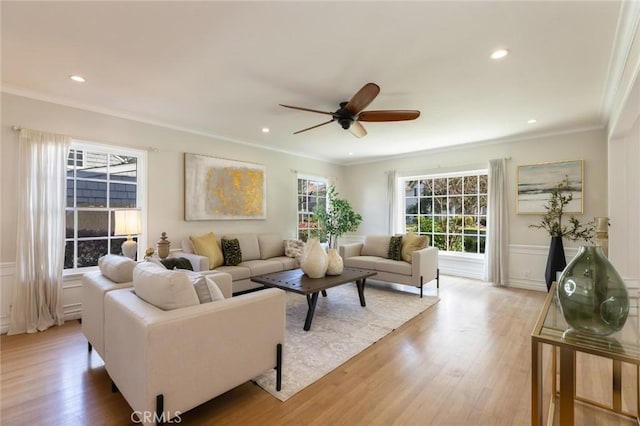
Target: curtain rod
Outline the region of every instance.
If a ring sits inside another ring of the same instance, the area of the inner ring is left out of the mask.
[[[91,142],[99,144],[113,145],[114,144],[104,142],[96,141],[87,141],[87,140],[83,138],[79,138],[72,136],[68,136],[72,139],[74,139],[80,142]],[[134,147],[135,149],[147,151],[152,152],[157,152],[158,150],[159,149],[151,146],[147,146],[149,147]],[[10,130],[18,132],[20,131],[24,128],[23,127],[19,125],[12,125]]]
[[[412,172],[420,172],[425,170],[425,169],[429,170],[433,170],[445,168],[446,169],[462,167],[475,167],[479,166],[481,162],[473,164],[468,163],[464,164],[456,164],[448,165],[438,164],[437,166],[420,168],[406,169],[386,170],[385,173],[387,174],[397,172],[407,173]],[[502,158],[507,161],[513,160],[511,156]]]

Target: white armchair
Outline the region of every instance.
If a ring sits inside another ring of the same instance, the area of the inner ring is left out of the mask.
[[[130,288],[108,292],[105,298],[105,329],[106,369],[114,384],[136,413],[142,414],[141,422],[166,421],[219,395],[259,375],[272,368],[276,369],[277,387],[279,391],[282,366],[282,347],[285,337],[285,292],[277,289],[268,289],[218,301],[166,311],[161,310],[139,298]]]

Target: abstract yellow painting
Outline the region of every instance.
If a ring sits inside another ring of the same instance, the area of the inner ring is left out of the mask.
[[[264,165],[193,154],[185,153],[185,220],[190,221],[205,220],[266,219],[266,169]]]

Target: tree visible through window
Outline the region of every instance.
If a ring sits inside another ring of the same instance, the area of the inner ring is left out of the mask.
[[[97,266],[99,257],[109,253],[121,254],[121,244],[127,238],[122,236],[114,237],[114,209],[139,207],[139,154],[114,151],[106,152],[88,145],[73,144],[69,154],[67,164],[66,239],[64,269],[69,270],[93,266]]]
[[[404,213],[406,230],[429,236],[430,243],[444,251],[475,253],[481,254],[485,252],[487,213],[487,175],[485,170],[466,174],[443,176],[424,176],[407,178],[403,179],[404,187]]]
[[[312,178],[299,176],[298,179],[298,215],[297,238],[306,242],[308,238],[319,237],[318,226],[317,222],[313,219],[313,213],[316,207],[326,208],[327,190],[327,180],[322,178]]]

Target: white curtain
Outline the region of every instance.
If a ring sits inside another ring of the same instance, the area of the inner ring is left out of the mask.
[[[508,278],[508,261],[509,239],[508,232],[509,228],[508,217],[506,170],[506,159],[497,159],[489,161],[488,186],[488,212],[487,235],[485,251],[485,280],[493,283],[497,285],[506,285]]]
[[[394,235],[396,231],[397,213],[397,202],[396,189],[397,171],[388,171],[387,174],[387,194],[388,216],[388,231],[390,235]]]
[[[16,279],[14,287],[9,330],[8,334],[31,333],[44,330],[55,324],[60,325],[64,322],[62,291],[65,244],[65,200],[66,181],[65,176],[68,151],[70,144],[69,137],[30,130],[22,128],[19,138],[17,187],[20,191],[17,208]]]

